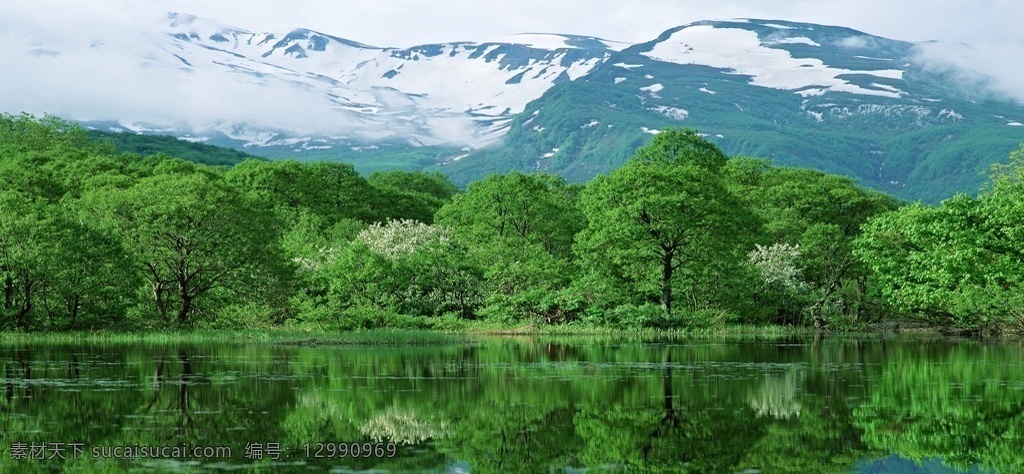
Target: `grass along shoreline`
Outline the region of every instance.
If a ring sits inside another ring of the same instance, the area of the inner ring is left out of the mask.
[[[337,331],[308,327],[285,327],[262,329],[208,329],[174,330],[27,332],[0,332],[0,344],[79,344],[86,343],[131,344],[198,344],[213,343],[236,344],[272,344],[308,346],[353,345],[383,346],[472,344],[488,338],[549,337],[578,337],[668,339],[736,338],[741,339],[762,338],[812,337],[816,334],[813,328],[771,325],[739,325],[722,327],[675,330],[642,329],[630,330],[572,324],[553,326],[539,326],[532,324],[522,324],[517,326],[478,322],[469,322],[459,328],[429,329],[384,328]],[[875,336],[894,332],[862,331],[831,331],[825,334],[836,336]],[[918,337],[941,337],[937,331],[913,330],[899,333]]]

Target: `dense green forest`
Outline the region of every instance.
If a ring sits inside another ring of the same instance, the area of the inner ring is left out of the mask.
[[[2,328],[28,330],[299,326],[342,329],[380,327],[444,328],[466,319],[513,325],[578,324],[583,327],[686,329],[742,324],[777,324],[843,329],[890,319],[920,320],[946,328],[981,332],[1024,329],[1024,147],[992,172],[992,183],[976,198],[960,194],[938,206],[906,205],[840,176],[803,169],[775,167],[767,160],[729,156],[691,130],[668,130],[640,149],[626,165],[583,186],[546,173],[489,175],[460,191],[443,174],[391,171],[362,176],[345,163],[247,160],[232,167],[206,165],[161,155],[147,157],[119,152],[113,143],[93,140],[83,128],[58,119],[3,115],[0,119],[0,278],[3,282]]]

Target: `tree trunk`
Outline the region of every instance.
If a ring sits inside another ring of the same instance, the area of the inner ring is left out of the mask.
[[[185,289],[182,289],[180,295],[182,299],[182,305],[179,311],[177,319],[180,325],[185,325],[190,322],[189,319],[189,315],[191,312],[193,300],[193,296],[188,293]]]
[[[153,293],[158,314],[163,324],[166,326],[168,322],[167,316],[166,305],[163,296],[165,289],[162,282],[157,282],[152,284]]]
[[[5,279],[5,304],[4,308],[8,309],[12,308],[13,304],[13,299],[15,290],[12,278],[8,275]]]
[[[666,249],[662,259],[663,272],[661,285],[662,289],[662,307],[667,315],[671,315],[673,298],[671,282],[673,271],[672,258],[673,260],[674,251]]]
[[[823,330],[827,328],[827,324],[821,316],[820,311],[826,301],[836,288],[838,281],[832,281],[827,289],[819,300],[811,307],[809,311],[813,321],[814,327],[819,330]]]
[[[72,304],[70,310],[70,327],[74,327],[76,323],[77,319],[78,312],[80,307],[80,295],[76,294],[72,300]]]
[[[16,317],[16,323],[18,327],[24,328],[28,327],[24,320],[26,315],[32,310],[31,290],[32,282],[30,279],[26,279],[24,286],[24,301]]]

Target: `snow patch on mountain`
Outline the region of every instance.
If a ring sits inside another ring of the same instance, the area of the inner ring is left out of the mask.
[[[856,85],[840,77],[846,75],[866,75],[889,79],[903,79],[903,71],[894,69],[878,70],[851,70],[826,66],[822,60],[814,58],[794,58],[788,50],[766,47],[754,31],[736,28],[720,28],[709,25],[697,25],[683,28],[675,32],[666,40],[658,43],[649,51],[642,54],[654,60],[682,64],[702,65],[725,70],[730,74],[750,76],[750,84],[762,87],[793,91],[804,96],[821,94],[826,91],[843,92],[865,95],[899,98],[901,94],[890,90],[870,89]]]
[[[964,119],[963,115],[953,110],[949,109],[943,109],[939,111],[938,116],[941,120],[946,118],[950,119],[954,121],[961,121]]]
[[[689,114],[687,110],[681,108],[666,106],[658,106],[647,109],[665,116],[670,119],[678,121],[682,121],[688,118]]]
[[[601,43],[608,49],[612,51],[618,52],[623,50],[634,45],[634,43],[630,43],[617,41],[612,41],[601,39],[599,39],[600,43]]]
[[[184,136],[182,137],[177,137],[181,140],[194,143],[204,143],[210,140],[210,137],[206,137],[202,136],[198,137],[192,136]]]
[[[804,44],[816,47],[820,47],[822,45],[814,41],[809,38],[800,36],[802,37],[789,37],[773,39],[765,42],[765,44]]]

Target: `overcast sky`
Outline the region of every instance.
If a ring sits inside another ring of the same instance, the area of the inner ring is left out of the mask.
[[[631,42],[648,41],[667,29],[700,19],[761,18],[811,22],[849,27],[889,38],[913,41],[935,40],[976,44],[1024,44],[1020,29],[1024,14],[1024,2],[1017,0],[728,0],[432,0],[223,0],[93,0],[84,3],[64,0],[3,0],[0,11],[7,20],[0,20],[0,26],[30,18],[62,24],[100,16],[126,18],[146,16],[146,12],[175,11],[205,17],[252,31],[282,31],[301,26],[377,46],[405,47],[428,43],[475,39],[519,33],[536,32],[570,33]]]

